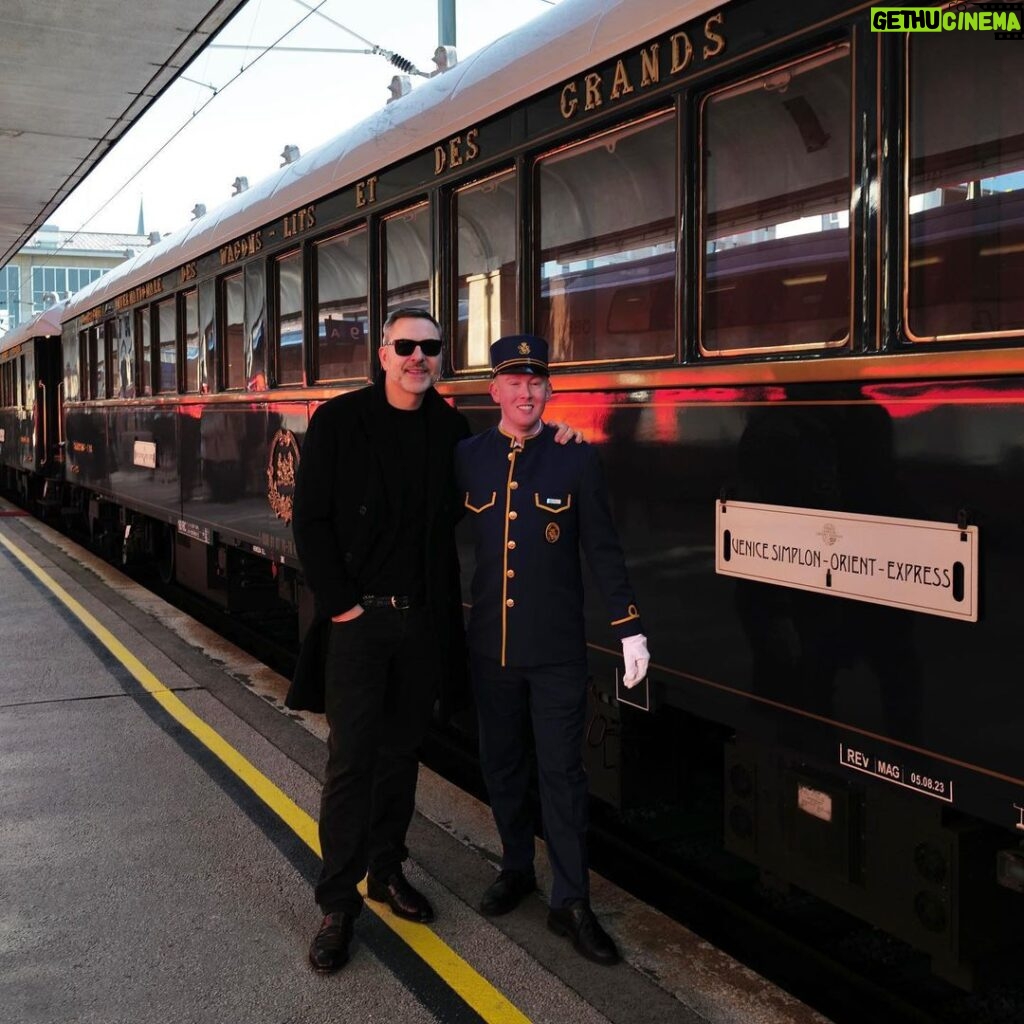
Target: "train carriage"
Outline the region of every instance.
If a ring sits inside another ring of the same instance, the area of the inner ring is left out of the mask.
[[[63,386],[63,371],[61,363],[61,304],[50,307],[4,335],[0,342],[0,481],[5,490],[18,495],[25,503],[50,501],[44,490],[61,479],[63,467],[63,437],[60,413],[60,392]]]
[[[979,30],[907,35],[872,32],[869,6],[825,0],[808,12],[755,0],[665,5],[656,0],[567,0],[103,278],[74,297],[62,320],[68,497],[100,528],[161,557],[166,572],[236,608],[269,591],[303,609],[308,604],[289,531],[291,490],[308,416],[321,400],[370,380],[383,318],[401,304],[433,308],[448,340],[440,391],[481,429],[495,419],[487,394],[487,345],[501,334],[530,330],[548,337],[557,373],[553,410],[599,444],[655,659],[647,694],[617,704],[616,660],[600,607],[588,612],[594,687],[588,744],[593,792],[628,820],[631,810],[698,820],[714,802],[710,832],[732,852],[928,950],[937,969],[966,984],[977,965],[1020,944],[1024,919],[1024,703],[1017,694],[1015,656],[1024,563],[1019,507],[1024,429],[1024,109],[1019,100],[1024,44]],[[720,779],[721,799],[694,784],[712,773]]]

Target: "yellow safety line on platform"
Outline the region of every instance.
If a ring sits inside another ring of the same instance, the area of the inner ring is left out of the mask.
[[[130,651],[101,623],[24,552],[0,531],[0,542],[56,597],[81,621],[160,705],[217,757],[284,821],[303,842],[320,857],[321,853],[316,822],[178,698]],[[428,927],[398,918],[386,907],[379,907],[371,900],[365,905],[406,942],[439,976],[454,991],[486,1021],[495,1024],[529,1024],[528,1018]],[[365,882],[359,887],[365,896]]]

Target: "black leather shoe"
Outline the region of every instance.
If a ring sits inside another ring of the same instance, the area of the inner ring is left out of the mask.
[[[387,876],[386,880],[380,880],[371,875],[367,879],[367,898],[380,902],[387,902],[391,909],[396,915],[405,919],[422,923],[428,923],[434,919],[434,912],[427,898],[407,881],[400,870]]]
[[[499,916],[509,913],[519,905],[522,900],[536,890],[536,879],[533,871],[502,870],[497,878],[483,894],[480,904],[480,912],[486,916]]]
[[[588,903],[584,900],[576,900],[561,908],[550,910],[548,918],[548,928],[556,934],[571,939],[575,948],[584,956],[594,962],[603,965],[613,965],[619,962],[620,957],[614,942],[601,926]]]
[[[325,916],[318,932],[314,938],[309,951],[309,960],[314,970],[320,973],[330,973],[338,970],[349,961],[349,947],[353,932],[353,916],[345,912],[333,912]]]

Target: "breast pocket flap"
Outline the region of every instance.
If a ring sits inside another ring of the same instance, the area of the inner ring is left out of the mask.
[[[544,511],[555,514],[563,512],[571,508],[572,494],[551,496],[535,493],[535,502],[536,506]]]
[[[492,491],[488,500],[482,495],[471,498],[470,492],[466,492],[464,504],[467,509],[472,512],[478,514],[492,507],[496,501],[496,492]]]

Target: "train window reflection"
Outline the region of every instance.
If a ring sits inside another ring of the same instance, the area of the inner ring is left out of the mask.
[[[367,378],[369,371],[367,343],[368,304],[367,249],[367,232],[364,226],[355,230],[327,239],[317,245],[317,312],[318,326],[316,379],[320,381]]]
[[[516,174],[510,171],[467,186],[457,191],[453,198],[453,213],[457,227],[454,259],[457,272],[456,306],[454,312],[456,364],[461,370],[489,366],[489,346],[496,338],[517,332],[516,259]]]
[[[845,44],[707,96],[702,109],[702,169],[700,339],[704,354],[721,355],[846,345],[850,335],[850,195],[851,79],[849,46]]]
[[[918,340],[1024,330],[1024,294],[1020,284],[1024,271],[1024,110],[1018,89],[1009,84],[1020,79],[1020,50],[982,33],[941,33],[928,37],[927,47],[916,37],[910,37],[909,80],[909,175],[906,310],[908,334]]]
[[[224,384],[226,389],[242,389],[245,385],[244,344],[244,314],[245,300],[242,273],[225,278],[222,285],[223,293],[225,351]]]
[[[200,367],[198,292],[193,288],[184,294],[183,304],[184,338],[185,391],[190,394],[199,392]]]
[[[199,391],[204,395],[216,390],[218,385],[217,372],[217,347],[215,293],[215,285],[213,280],[206,280],[199,285],[200,348],[199,353]]]
[[[133,320],[131,313],[125,313],[118,318],[119,325],[117,333],[117,358],[121,387],[120,392],[122,398],[134,398],[136,393],[134,336],[132,330]]]
[[[264,264],[260,261],[248,263],[244,271],[245,287],[245,317],[246,327],[244,338],[245,388],[251,391],[263,391],[267,386],[266,373],[266,278]]]
[[[139,364],[138,371],[138,378],[140,382],[140,393],[145,396],[152,395],[151,342],[151,318],[150,311],[148,307],[136,311],[136,335],[137,341],[136,350]]]
[[[676,217],[675,211],[676,179],[674,115],[667,112],[542,158],[538,165],[540,255],[537,264],[537,328],[550,342],[552,360],[563,362],[667,356],[675,353],[674,314],[655,318],[649,315],[667,286],[671,291],[675,279]],[[640,311],[627,321],[621,310],[635,304]]]
[[[160,393],[175,393],[177,389],[177,330],[175,300],[171,298],[156,304],[158,335],[156,352],[158,359],[154,382],[156,391]]]
[[[90,377],[89,397],[93,399],[106,398],[105,350],[96,327],[91,327],[88,331],[88,342]]]
[[[117,360],[120,336],[118,321],[115,319],[106,321],[102,329],[102,336],[108,370],[108,383],[107,396],[119,397],[121,390],[120,368]]]
[[[277,336],[278,344],[277,379],[279,384],[300,384],[304,383],[302,273],[302,255],[300,250],[277,259]]]
[[[430,285],[432,264],[429,207],[424,203],[388,217],[381,224],[381,241],[386,267],[385,317],[397,308],[408,307],[430,309]]]

